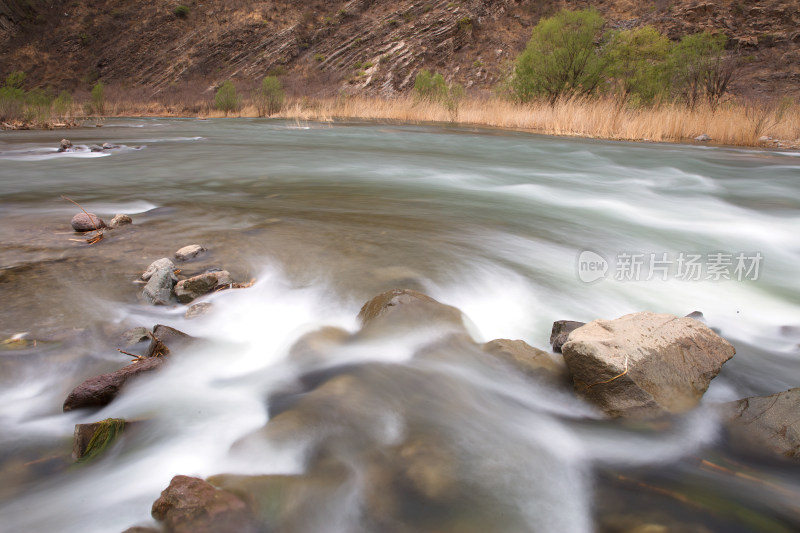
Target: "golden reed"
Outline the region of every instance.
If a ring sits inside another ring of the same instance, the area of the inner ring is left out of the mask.
[[[573,98],[560,100],[554,105],[544,102],[517,104],[501,98],[462,100],[455,115],[442,104],[418,101],[412,97],[387,98],[354,96],[316,99],[290,99],[276,117],[288,119],[331,121],[342,119],[360,119],[420,123],[456,122],[461,124],[522,130],[545,134],[635,141],[678,142],[690,140],[702,134],[708,134],[714,143],[741,146],[764,146],[763,136],[783,141],[786,146],[800,147],[800,104],[747,103],[725,102],[714,109],[705,104],[693,110],[674,103],[638,108],[623,106],[613,99],[597,99]],[[208,103],[189,105],[165,105],[152,102],[146,103],[122,102],[110,105],[110,116],[179,116],[222,117],[223,113],[210,108]],[[245,104],[239,112],[230,116],[255,117],[258,113],[253,105]]]

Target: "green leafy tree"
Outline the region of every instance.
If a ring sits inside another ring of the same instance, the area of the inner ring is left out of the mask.
[[[606,63],[602,47],[597,45],[602,41],[604,20],[595,9],[577,11],[563,10],[552,17],[541,19],[534,29],[524,52],[517,58],[512,85],[515,96],[524,103],[538,97],[546,97],[552,104],[565,95],[589,95],[596,91],[603,80]]]
[[[25,102],[25,92],[23,88],[23,84],[26,76],[24,72],[18,71],[12,73],[7,76],[4,84],[0,89],[0,120],[17,120],[23,117]]]
[[[442,104],[447,109],[452,121],[457,121],[460,106],[465,94],[464,87],[457,83],[447,83],[441,73],[432,73],[426,69],[421,69],[415,79],[414,91],[416,100]]]
[[[51,111],[53,100],[52,91],[48,89],[35,88],[27,92],[25,96],[26,107],[25,116],[26,121],[31,122],[38,122],[42,123],[48,121],[51,116]]]
[[[733,59],[729,57],[725,49],[727,38],[723,33],[716,35],[706,32],[684,36],[673,48],[670,57],[670,65],[673,75],[673,83],[678,95],[692,110],[700,101],[705,96],[714,108],[726,92],[735,70]]]
[[[98,80],[92,88],[90,98],[91,104],[90,108],[93,114],[100,115],[105,115],[105,90],[103,82]]]
[[[62,90],[53,102],[53,111],[58,118],[64,119],[69,115],[73,106],[73,99],[71,93]]]
[[[235,86],[231,80],[226,80],[218,89],[215,95],[215,108],[224,112],[226,117],[231,112],[238,111],[241,106],[241,100],[236,90]]]
[[[658,96],[669,93],[670,73],[667,60],[670,52],[670,40],[650,25],[639,28],[617,32],[611,37],[607,52],[609,75],[614,78],[618,93],[623,101],[633,100],[636,104],[651,104]]]
[[[419,101],[440,102],[446,98],[448,90],[444,77],[439,73],[433,73],[426,69],[421,69],[415,79],[414,90],[415,96]]]
[[[253,97],[259,116],[271,116],[281,111],[285,97],[283,88],[279,79],[275,76],[268,76],[263,79],[260,88],[254,92]]]

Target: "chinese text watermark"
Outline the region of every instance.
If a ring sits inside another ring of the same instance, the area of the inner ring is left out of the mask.
[[[618,252],[610,263],[602,254],[589,250],[584,250],[579,254],[577,264],[577,273],[580,280],[588,284],[603,279],[611,279],[622,282],[633,281],[667,280],[671,279],[683,281],[757,281],[761,273],[763,258],[761,252],[715,252],[707,253],[685,252]]]

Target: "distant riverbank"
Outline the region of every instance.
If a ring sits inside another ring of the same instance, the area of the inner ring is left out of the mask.
[[[273,118],[325,121],[340,119],[384,120],[411,123],[449,122],[470,125],[522,130],[551,135],[634,141],[669,142],[694,142],[698,138],[714,144],[791,149],[800,148],[800,105],[775,102],[745,103],[730,102],[713,109],[705,104],[693,109],[677,104],[667,104],[651,107],[630,108],[613,100],[593,99],[566,99],[551,105],[546,102],[519,104],[500,98],[463,100],[454,108],[435,102],[419,101],[412,97],[391,98],[342,96],[335,98],[290,98]],[[108,103],[104,117],[77,117],[70,120],[73,125],[101,120],[105,117],[146,116],[160,116],[212,118],[226,116],[209,102],[167,104],[151,101],[120,101]],[[226,115],[232,117],[259,117],[257,107],[245,101],[240,110]],[[49,128],[62,126],[65,120],[47,124],[3,124],[6,129],[37,127]]]

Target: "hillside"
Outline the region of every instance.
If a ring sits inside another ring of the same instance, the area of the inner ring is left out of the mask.
[[[505,78],[539,18],[563,8],[597,7],[611,27],[628,28],[651,23],[672,38],[703,30],[724,31],[745,60],[732,90],[740,94],[800,96],[800,5],[794,0],[733,1],[661,0],[638,2],[631,0],[542,1],[531,0],[461,1],[406,0],[296,1],[203,0],[187,2],[188,13],[184,18],[175,14],[177,3],[151,0],[137,2],[53,0],[0,0],[0,77],[18,69],[28,73],[28,86],[52,84],[56,89],[85,90],[98,78],[111,86],[157,98],[199,94],[231,77],[244,87],[252,86],[267,73],[281,74],[291,94],[332,95],[342,92],[391,96],[409,89],[419,68],[432,68],[463,84],[473,94],[491,90]]]

